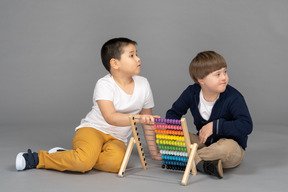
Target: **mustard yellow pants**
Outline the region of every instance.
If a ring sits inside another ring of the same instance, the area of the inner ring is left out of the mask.
[[[93,128],[84,127],[77,130],[73,139],[72,146],[73,150],[63,151],[52,153],[50,154],[46,151],[39,151],[39,163],[37,168],[50,169],[61,171],[74,171],[83,173],[88,171],[94,168],[95,169],[108,172],[118,172],[119,170],[126,151],[126,147],[125,143],[115,138],[110,135],[104,133]]]

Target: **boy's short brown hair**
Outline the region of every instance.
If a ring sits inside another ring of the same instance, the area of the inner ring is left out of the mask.
[[[224,58],[219,54],[213,51],[205,51],[197,54],[197,55],[191,62],[189,68],[189,72],[191,77],[195,83],[199,83],[198,80],[198,79],[202,79],[212,72],[213,72],[222,68],[227,68],[226,62]]]

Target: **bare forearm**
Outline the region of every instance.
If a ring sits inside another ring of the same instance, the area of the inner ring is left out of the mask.
[[[114,113],[113,113],[109,115],[106,116],[108,117],[104,117],[105,120],[108,124],[120,127],[129,126],[130,126],[129,118],[129,114],[125,114],[116,112]]]

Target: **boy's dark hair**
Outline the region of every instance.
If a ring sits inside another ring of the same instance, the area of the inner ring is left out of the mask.
[[[199,83],[198,80],[198,79],[202,79],[212,72],[213,72],[222,68],[227,68],[227,65],[225,59],[219,54],[213,51],[205,51],[197,54],[197,55],[191,62],[189,68],[189,72],[191,77],[195,83]]]
[[[124,51],[123,48],[129,44],[137,45],[137,42],[129,39],[127,38],[119,37],[121,38],[114,38],[109,40],[105,43],[104,44],[101,49],[101,56],[102,62],[107,71],[111,72],[110,71],[110,61],[112,58],[120,60],[121,56],[121,53],[122,55]]]

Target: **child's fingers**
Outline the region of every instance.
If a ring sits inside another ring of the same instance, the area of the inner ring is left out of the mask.
[[[147,124],[154,124],[154,117],[151,115],[142,115],[141,120],[143,121],[140,123]]]
[[[153,124],[155,123],[154,118],[160,118],[160,116],[145,115],[134,115],[135,118],[139,120],[139,123],[146,124]]]
[[[202,131],[200,130],[199,136],[200,140],[200,143],[205,143],[205,139],[206,140],[204,135]]]
[[[148,119],[149,120],[145,123],[150,124],[154,124],[154,117],[153,116],[149,116]]]

